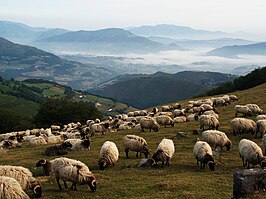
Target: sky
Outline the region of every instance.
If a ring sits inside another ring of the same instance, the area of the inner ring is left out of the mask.
[[[133,26],[165,24],[169,24],[189,26],[198,29],[202,29],[214,31],[222,31],[231,33],[239,31],[243,31],[251,33],[266,33],[266,1],[264,0],[0,0],[0,20],[19,22],[36,27],[63,28],[71,30],[92,30],[111,27],[118,27],[123,28]]]

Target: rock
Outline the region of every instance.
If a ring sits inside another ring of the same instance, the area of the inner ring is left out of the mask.
[[[252,199],[252,195],[258,192],[265,192],[266,188],[266,169],[245,169],[243,170],[239,170],[235,171],[234,176],[233,195],[233,199],[236,199],[244,197],[251,197]]]

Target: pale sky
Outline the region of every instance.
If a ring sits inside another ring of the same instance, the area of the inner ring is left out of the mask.
[[[266,0],[0,0],[0,20],[14,21],[24,23],[31,26],[38,27],[63,28],[73,30],[89,30],[113,27],[119,27],[123,28],[131,26],[151,25],[162,24],[162,23],[188,26],[199,29],[230,32],[243,31],[251,33],[266,33]]]

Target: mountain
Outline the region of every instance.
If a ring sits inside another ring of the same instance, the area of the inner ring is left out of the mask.
[[[107,52],[116,53],[135,52],[139,52],[143,53],[148,52],[155,52],[163,50],[182,50],[176,45],[164,45],[158,42],[154,42],[144,37],[139,36],[135,35],[130,32],[123,29],[115,28],[109,28],[93,31],[84,31],[84,30],[68,32],[60,35],[49,37],[45,39],[38,40],[33,43],[36,46],[54,51],[70,51],[79,52],[83,51],[98,52],[106,53]]]
[[[215,32],[204,30],[199,30],[186,26],[180,26],[164,24],[159,24],[161,25],[149,26],[143,26],[131,28],[128,30],[134,34],[147,37],[155,36],[160,37],[166,37],[176,39],[214,39],[224,37],[228,37],[228,34],[224,32],[216,31]]]
[[[70,61],[66,60],[47,52],[37,49],[38,48],[13,43],[5,39],[0,38],[0,75],[6,78],[13,78],[20,80],[32,78],[40,78],[55,81],[65,85],[67,85],[80,90],[89,88],[99,83],[107,80],[117,75],[111,70],[102,67],[98,67],[92,66],[88,64],[82,64],[78,62]]]
[[[258,43],[247,45],[241,45],[227,46],[220,48],[218,48],[207,53],[207,55],[213,56],[230,57],[238,57],[238,55],[266,55],[266,42],[261,42],[263,43]]]
[[[220,73],[210,72],[199,72],[186,71],[173,74],[169,74],[160,72],[150,75],[143,75],[139,74],[131,75],[125,75],[119,76],[108,81],[100,85],[95,89],[88,91],[101,96],[110,97],[122,102],[126,103],[138,108],[146,108],[181,100],[186,99],[199,94],[208,90],[220,84],[228,81],[232,81],[235,77],[230,75]]]

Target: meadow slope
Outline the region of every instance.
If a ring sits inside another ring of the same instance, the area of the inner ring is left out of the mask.
[[[98,181],[98,188],[96,193],[92,193],[85,185],[77,187],[79,191],[74,191],[67,189],[59,190],[56,182],[50,182],[48,177],[42,176],[42,169],[35,167],[36,162],[42,158],[46,158],[43,153],[45,146],[31,146],[24,141],[21,148],[14,149],[5,154],[0,155],[0,164],[22,165],[29,168],[38,179],[43,183],[43,199],[54,198],[110,198],[188,198],[192,199],[205,198],[227,199],[232,197],[233,185],[233,174],[236,169],[242,169],[242,161],[238,154],[238,143],[241,138],[248,138],[253,140],[261,146],[261,139],[254,139],[254,135],[245,134],[233,136],[230,126],[230,120],[234,118],[234,111],[233,107],[238,104],[256,103],[266,112],[266,83],[254,88],[233,93],[238,96],[239,101],[225,107],[218,107],[221,126],[219,130],[226,132],[233,143],[233,148],[229,151],[223,151],[219,157],[214,157],[217,164],[216,170],[213,172],[206,168],[202,171],[197,167],[195,159],[192,152],[195,141],[199,136],[191,133],[193,129],[199,129],[199,122],[177,124],[172,128],[166,128],[162,127],[158,132],[140,132],[136,130],[126,130],[93,137],[90,151],[71,152],[65,156],[76,159],[86,163],[95,175]],[[147,141],[152,153],[156,150],[159,142],[164,138],[168,138],[173,139],[175,146],[175,153],[173,158],[170,162],[170,166],[165,168],[138,168],[137,165],[140,159],[135,157],[135,153],[129,152],[130,159],[126,158],[121,145],[122,137],[128,134],[135,134],[144,137]],[[112,141],[116,143],[120,153],[120,158],[115,166],[102,171],[98,167],[98,162],[99,152],[102,145],[107,140]],[[186,138],[177,139],[176,134],[179,130],[188,134]],[[181,105],[186,105],[188,101],[181,101]],[[265,193],[256,198],[265,198]]]

